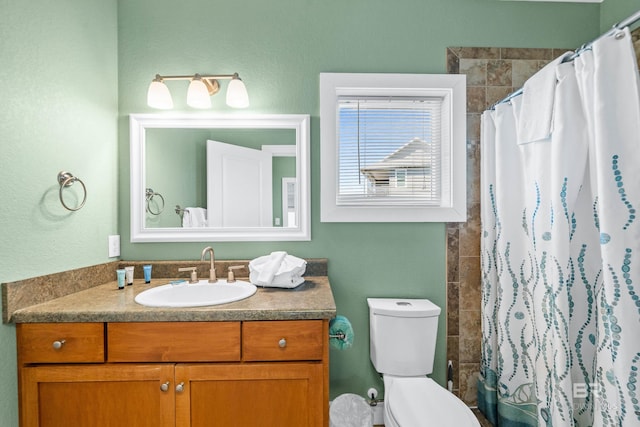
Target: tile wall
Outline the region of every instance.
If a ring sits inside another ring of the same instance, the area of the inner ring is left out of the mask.
[[[523,85],[526,80],[550,61],[570,49],[556,49],[472,48],[452,47],[447,49],[447,67],[450,74],[467,74],[467,187],[468,221],[464,223],[449,223],[447,227],[447,304],[448,308],[447,331],[447,358],[453,362],[454,374],[453,383],[454,390],[468,405],[475,406],[477,389],[476,384],[480,366],[481,353],[480,238],[480,116],[484,110]]]

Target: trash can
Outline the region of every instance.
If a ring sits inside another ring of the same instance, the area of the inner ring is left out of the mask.
[[[356,394],[346,393],[340,395],[332,401],[330,408],[330,427],[372,427],[373,423],[373,411],[371,407],[364,398]]]

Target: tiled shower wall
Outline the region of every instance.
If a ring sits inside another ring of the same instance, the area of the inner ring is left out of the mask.
[[[453,390],[469,405],[476,406],[476,383],[479,372],[481,356],[480,233],[480,116],[483,111],[523,85],[526,80],[550,61],[569,49],[462,48],[453,47],[447,49],[447,66],[449,74],[467,74],[467,199],[468,219],[466,223],[449,223],[447,227],[447,307],[448,311],[447,328],[447,358],[453,362]]]
[[[484,110],[522,86],[526,80],[550,61],[570,49],[469,48],[453,47],[447,49],[447,69],[449,74],[467,74],[467,183],[468,221],[464,223],[450,223],[447,227],[447,306],[448,310],[447,329],[447,358],[453,362],[453,390],[469,405],[475,406],[477,390],[476,383],[480,368],[481,352],[481,305],[480,288],[481,282],[480,259],[480,116]],[[636,54],[640,67],[640,27],[632,32]]]

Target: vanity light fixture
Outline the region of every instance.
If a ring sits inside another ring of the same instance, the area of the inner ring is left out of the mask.
[[[247,91],[244,84],[237,73],[224,75],[201,75],[199,74],[183,76],[162,76],[157,74],[151,83],[148,90],[147,97],[147,102],[150,107],[160,109],[169,109],[173,108],[173,103],[171,95],[164,81],[175,80],[189,80],[190,82],[187,93],[187,103],[190,107],[202,109],[211,108],[211,96],[219,92],[220,88],[219,80],[224,79],[230,80],[227,90],[226,97],[226,102],[228,106],[235,108],[245,108],[249,106],[249,100]]]

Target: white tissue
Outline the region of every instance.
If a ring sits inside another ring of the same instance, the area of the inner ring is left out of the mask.
[[[290,255],[282,251],[277,251],[265,256],[260,257],[253,260],[249,263],[250,277],[250,282],[258,286],[271,287],[293,288],[304,282],[302,275],[306,272],[306,261],[300,258]]]

